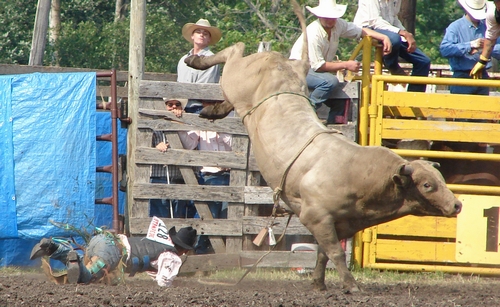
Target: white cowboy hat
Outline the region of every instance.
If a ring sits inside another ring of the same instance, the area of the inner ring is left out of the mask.
[[[217,43],[221,38],[222,34],[220,29],[216,27],[212,27],[207,19],[200,19],[195,23],[188,23],[183,26],[182,30],[182,34],[184,38],[188,41],[192,43],[193,41],[191,37],[195,29],[204,29],[210,32],[211,36],[211,40],[209,44],[209,45],[213,45]]]
[[[306,6],[307,9],[313,14],[318,17],[325,18],[338,18],[342,17],[345,13],[346,11],[347,5],[342,5],[338,4],[337,5],[335,0],[319,0],[319,5],[315,7]]]
[[[163,102],[164,100],[165,104],[170,101],[177,101],[181,103],[182,107],[183,110],[186,106],[188,101],[188,99],[177,98],[173,98],[163,97]]]
[[[476,20],[482,20],[486,18],[486,1],[484,0],[458,0],[458,1],[467,13],[468,13]]]

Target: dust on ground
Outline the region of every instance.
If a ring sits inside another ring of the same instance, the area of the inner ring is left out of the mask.
[[[21,272],[23,273],[6,274],[0,273],[0,306],[208,306],[354,306],[470,306],[474,307],[487,306],[500,306],[500,278],[476,278],[471,281],[454,277],[436,282],[419,283],[418,281],[379,283],[375,281],[362,281],[360,285],[364,291],[354,294],[347,294],[342,291],[338,280],[327,280],[328,291],[313,291],[310,278],[306,276],[297,280],[261,280],[245,278],[236,286],[215,285],[200,283],[197,277],[179,276],[171,288],[160,288],[154,281],[144,277],[126,278],[125,283],[115,286],[103,284],[75,285],[56,285],[48,281],[43,273],[33,272]]]

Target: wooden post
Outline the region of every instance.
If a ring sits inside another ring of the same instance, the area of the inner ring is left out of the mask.
[[[31,66],[35,65],[40,66],[43,64],[43,58],[46,42],[51,4],[51,0],[39,0],[38,2],[35,20],[32,43],[29,61],[29,65]]]
[[[125,213],[127,218],[125,227],[127,232],[129,231],[130,215],[129,209],[134,202],[134,196],[132,192],[132,188],[134,184],[134,180],[140,179],[149,178],[149,166],[136,167],[135,150],[137,146],[139,131],[137,127],[138,119],[139,93],[140,83],[143,77],[144,71],[146,24],[146,0],[131,0],[130,21],[129,61],[128,90],[128,109],[131,122],[128,129],[127,150],[127,167],[128,179],[127,208]]]

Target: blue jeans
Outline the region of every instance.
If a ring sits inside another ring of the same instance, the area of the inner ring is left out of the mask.
[[[153,216],[171,218],[170,209],[170,203],[172,206],[173,213],[175,218],[193,218],[196,212],[195,206],[193,201],[186,200],[182,200],[154,199],[150,199],[149,203],[150,207],[149,216]],[[162,177],[151,177],[151,183],[162,183],[166,184],[167,182],[166,178]]]
[[[97,262],[89,268],[86,267],[83,261],[83,256],[79,254],[78,257],[78,261],[80,272],[78,283],[88,283],[93,280],[97,280],[104,276],[105,272],[102,268],[106,265],[106,271],[109,272],[116,268],[121,259],[121,252],[118,246],[116,246],[114,239],[104,234],[100,234],[92,237],[86,249],[86,254],[89,260],[97,256],[101,262]],[[70,246],[65,244],[59,244],[58,249],[49,257],[55,260],[58,260],[66,264],[68,253],[74,249]]]
[[[450,85],[450,93],[455,94],[465,94],[480,95],[484,95],[488,96],[489,94],[489,87],[467,86],[462,86]],[[464,78],[471,79],[473,78],[469,75],[471,71],[454,71],[453,74],[453,78]],[[489,76],[486,70],[483,70],[483,73],[482,78],[485,79],[489,79]]]
[[[411,76],[428,76],[431,62],[429,58],[418,48],[412,53],[407,52],[408,43],[402,41],[401,36],[397,33],[386,30],[373,29],[376,31],[389,37],[392,44],[392,52],[389,54],[384,56],[383,59],[384,64],[387,69],[392,70],[399,68],[399,56],[413,65]],[[408,91],[413,92],[425,92],[426,86],[425,84],[409,84]]]
[[[199,184],[202,185],[221,185],[228,186],[230,179],[230,172],[223,172],[216,174],[204,173],[200,173]],[[227,202],[211,201],[212,202],[207,202],[213,218],[216,219],[227,219]],[[200,235],[198,239],[195,249],[197,254],[206,254],[208,251],[210,243],[208,237],[204,235]],[[199,218],[198,212],[196,213],[195,218]]]
[[[328,116],[327,123],[331,124],[335,123],[335,117],[339,115],[343,115],[344,111],[345,101],[340,101],[336,99],[329,99],[336,86],[338,86],[340,82],[336,76],[328,72],[316,72],[310,68],[306,78],[307,85],[310,91],[310,98],[316,109],[320,108],[324,102],[330,109]]]
[[[310,68],[306,78],[307,85],[310,91],[310,99],[317,109],[330,97],[335,87],[339,85],[339,81],[336,76],[330,73],[326,72],[316,72]]]
[[[203,108],[203,106],[197,105],[193,105],[195,106],[185,107],[184,111],[187,113],[198,114],[199,114]]]

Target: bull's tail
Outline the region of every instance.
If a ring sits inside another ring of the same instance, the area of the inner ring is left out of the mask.
[[[294,12],[298,18],[303,36],[303,45],[301,57],[301,58],[303,62],[307,63],[307,67],[306,74],[309,67],[308,46],[308,41],[306,27],[306,22],[302,7],[300,6],[296,0],[291,0],[293,7]]]

